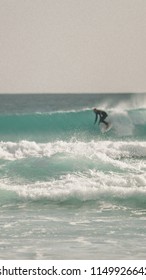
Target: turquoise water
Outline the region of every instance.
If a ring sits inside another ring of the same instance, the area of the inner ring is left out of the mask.
[[[146,120],[146,95],[134,94],[107,94],[35,95],[0,95],[0,224],[1,228],[0,235],[0,259],[145,259],[146,233]],[[93,107],[106,110],[112,125],[111,131],[103,134],[100,127],[94,124],[94,118]]]

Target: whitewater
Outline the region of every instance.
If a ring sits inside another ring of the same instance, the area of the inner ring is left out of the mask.
[[[0,95],[0,222],[1,226],[0,239],[0,259],[145,259],[146,231],[146,111],[146,94],[130,94],[42,94]],[[93,111],[94,107],[105,110],[108,114],[108,119],[112,124],[111,130],[103,134],[99,125],[94,123],[95,117]]]

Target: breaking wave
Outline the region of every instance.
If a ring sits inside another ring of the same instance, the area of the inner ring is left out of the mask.
[[[100,130],[99,126],[94,124],[94,114],[91,109],[86,109],[78,111],[67,111],[48,113],[42,113],[26,114],[0,115],[0,136],[3,141],[8,137],[12,139],[16,136],[19,140],[24,139],[29,139],[29,140],[42,138],[42,140],[47,139],[52,141],[57,138],[62,140],[69,139],[72,137],[77,137],[77,139],[81,139],[88,140],[95,139],[95,137],[111,137],[115,139],[119,137],[132,137],[141,138],[145,139],[146,135],[145,130],[146,132],[146,110],[142,108],[141,109],[115,110],[112,109],[108,111],[109,119],[112,123],[112,129],[107,133],[103,135]]]

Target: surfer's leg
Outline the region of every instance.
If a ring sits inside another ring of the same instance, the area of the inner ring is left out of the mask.
[[[109,125],[108,122],[105,121],[106,116],[102,116],[100,120],[100,122],[104,123],[107,127]]]
[[[102,121],[107,127],[108,129],[109,123],[104,120]]]

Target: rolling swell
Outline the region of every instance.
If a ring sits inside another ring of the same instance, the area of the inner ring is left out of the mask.
[[[48,137],[48,140],[53,140],[60,137],[60,139],[67,139],[74,136],[77,136],[77,138],[83,138],[89,140],[96,136],[105,137],[101,133],[98,125],[94,125],[94,119],[95,117],[91,109],[85,109],[87,110],[73,111],[67,111],[48,113],[19,114],[5,115],[0,115],[0,135],[2,140],[5,140],[5,136],[9,136],[9,140],[13,140],[13,136],[17,137],[20,139],[27,139],[27,137],[30,139],[40,135],[43,139],[43,135]],[[120,110],[122,111],[111,110],[108,112],[110,120],[112,123],[112,127],[111,131],[106,134],[106,138],[107,137],[117,138],[126,136],[139,138],[144,137],[145,139],[146,123],[145,124],[146,116],[146,109],[133,109],[131,110]]]
[[[17,114],[13,115],[1,115],[0,118],[0,128],[1,134],[4,133],[10,133],[15,132],[20,133],[29,132],[33,133],[38,132],[44,132],[55,133],[72,131],[89,129],[91,125],[90,121],[94,122],[93,121],[92,119],[91,112],[89,111],[81,111],[79,112],[58,112],[49,114],[45,113],[37,114],[38,113],[30,114],[25,114],[21,115]]]

